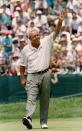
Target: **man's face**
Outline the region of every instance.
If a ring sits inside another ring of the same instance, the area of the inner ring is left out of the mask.
[[[60,42],[62,45],[65,44],[63,45],[67,44],[67,36],[65,35],[66,36],[62,35],[60,39]]]
[[[72,13],[73,19],[77,19],[77,14],[74,12]]]
[[[73,41],[72,44],[73,48],[76,48],[77,44],[77,41]]]
[[[30,39],[33,46],[35,47],[39,47],[40,43],[40,35],[39,31],[35,30],[34,30],[30,33],[29,38]]]

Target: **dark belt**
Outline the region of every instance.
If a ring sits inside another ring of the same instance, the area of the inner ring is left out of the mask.
[[[45,70],[33,73],[34,74],[42,74],[47,72],[48,70],[49,69],[45,69]]]

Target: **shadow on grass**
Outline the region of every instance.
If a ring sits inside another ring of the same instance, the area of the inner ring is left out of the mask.
[[[39,128],[38,126],[37,128],[33,128],[33,130],[43,130],[43,129]],[[55,127],[50,127],[47,129],[46,130],[51,130],[51,129],[55,129]],[[44,130],[45,130],[45,129]]]

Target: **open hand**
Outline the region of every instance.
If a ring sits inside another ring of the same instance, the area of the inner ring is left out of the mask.
[[[60,14],[60,19],[64,20],[66,16],[66,11],[62,10]]]

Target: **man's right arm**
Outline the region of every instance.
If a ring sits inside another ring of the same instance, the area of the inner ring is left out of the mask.
[[[20,77],[21,83],[24,87],[26,85],[25,72],[25,66],[20,66]]]
[[[20,59],[20,77],[21,83],[24,87],[26,85],[26,81],[25,72],[27,67],[27,63],[26,52],[27,52],[26,48],[23,48],[22,52],[21,50]]]
[[[55,28],[54,30],[53,37],[54,41],[57,35],[58,35],[60,30],[62,26],[62,23],[66,15],[66,12],[63,10],[62,10],[60,15],[59,18],[58,23]]]

